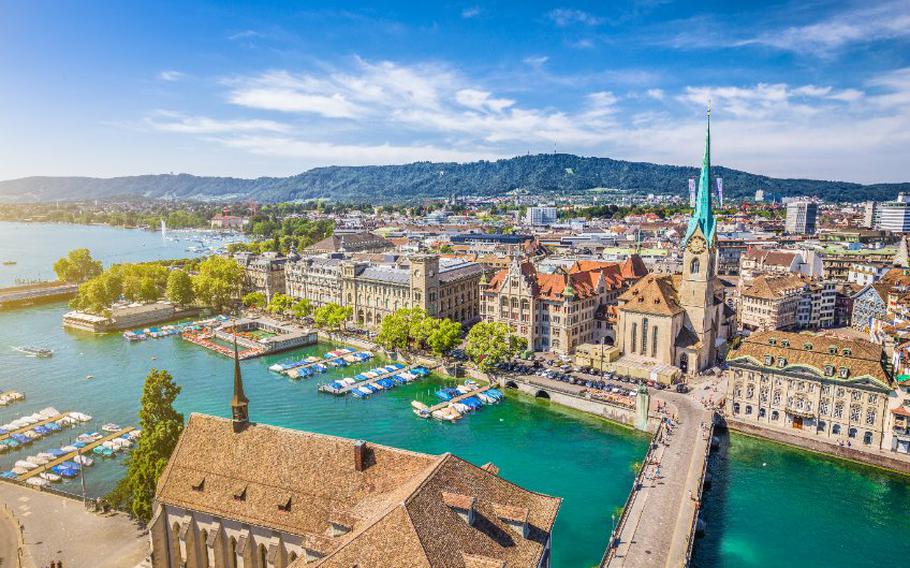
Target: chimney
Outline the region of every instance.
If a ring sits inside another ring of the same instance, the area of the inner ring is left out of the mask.
[[[472,496],[447,492],[442,492],[442,500],[448,506],[463,520],[469,525],[473,525],[475,518],[475,510],[476,498]]]
[[[362,440],[357,440],[354,445],[354,463],[355,471],[362,472],[367,468],[367,446],[366,442]]]

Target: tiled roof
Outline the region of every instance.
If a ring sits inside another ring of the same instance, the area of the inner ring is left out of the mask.
[[[678,286],[673,277],[667,274],[648,274],[620,296],[620,311],[624,311],[669,316],[676,314],[684,310],[679,304],[678,295]]]
[[[625,285],[625,279],[621,273],[621,267],[618,263],[584,260],[575,262],[566,270],[559,270],[550,274],[538,272],[530,261],[522,261],[521,268],[522,274],[531,279],[537,290],[537,297],[548,300],[561,301],[568,282],[570,281],[575,294],[579,298],[586,298],[596,295],[601,277],[607,289],[619,289]],[[489,282],[488,291],[498,292],[509,275],[509,269],[502,269],[493,276]]]
[[[751,285],[741,292],[743,297],[754,297],[772,300],[780,299],[785,297],[795,289],[801,289],[808,284],[807,280],[800,275],[794,274],[776,276],[763,275],[754,279]]]
[[[622,265],[621,273],[624,278],[629,279],[641,278],[647,275],[649,271],[648,270],[640,256],[636,254],[631,254]]]
[[[788,252],[767,250],[758,248],[753,248],[742,254],[745,258],[759,262],[765,265],[771,265],[785,267],[789,267],[798,253],[794,252]]]
[[[882,363],[882,346],[862,339],[848,339],[830,334],[799,333],[770,330],[755,333],[745,338],[738,348],[730,352],[727,358],[728,362],[749,359],[761,366],[765,366],[765,356],[771,356],[773,361],[769,368],[784,369],[795,367],[809,368],[820,376],[825,376],[825,366],[833,366],[835,373],[832,379],[840,379],[839,371],[841,367],[849,368],[849,377],[841,380],[849,381],[865,377],[872,378],[886,386],[891,384],[891,378]],[[785,361],[785,367],[779,367],[779,362],[782,357]]]
[[[193,413],[159,482],[156,498],[159,502],[305,537],[306,544],[326,556],[310,565],[302,558],[291,565],[297,568],[308,566],[332,567],[371,566],[396,567],[485,566],[481,564],[468,564],[467,556],[485,557],[512,567],[538,566],[560,505],[560,499],[528,491],[450,454],[432,456],[368,443],[364,470],[355,468],[355,440],[254,424],[235,434],[230,420]],[[496,514],[503,506],[526,512],[530,528],[528,539],[515,534]],[[466,504],[471,500],[476,514],[474,525],[468,525],[447,503],[447,494]],[[350,532],[333,538],[328,525],[333,521],[351,527]]]

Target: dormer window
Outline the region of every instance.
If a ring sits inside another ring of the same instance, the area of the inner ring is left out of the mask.
[[[243,486],[238,492],[234,493],[233,498],[236,501],[245,501],[246,497],[247,490],[247,486]]]
[[[519,507],[495,504],[494,502],[493,509],[497,517],[505,524],[523,538],[528,538],[529,532],[529,509],[525,507]]]
[[[289,497],[285,500],[287,501],[279,502],[278,505],[278,509],[285,512],[290,512],[292,503],[292,499],[293,498]]]
[[[832,345],[828,347],[829,354],[836,355],[837,353],[837,347],[833,345]]]
[[[826,365],[825,368],[825,375],[828,376],[833,376],[834,374],[834,367],[831,365]]]
[[[810,351],[813,349],[813,345],[812,344],[807,342],[808,343],[804,343],[804,347],[803,345],[804,350]]]
[[[770,338],[769,341],[769,345],[774,346],[778,345],[777,344],[777,339],[775,338]]]
[[[844,348],[842,352],[844,356],[851,356],[852,354],[852,350],[849,348]]]
[[[786,366],[786,359],[782,357],[780,358],[778,358],[777,363],[779,368],[782,368]]]
[[[781,344],[782,347],[789,347],[790,345],[790,344],[789,340],[782,340],[780,344]]]
[[[206,477],[201,477],[203,478],[199,478],[196,482],[192,484],[192,490],[197,492],[201,492],[204,490],[205,478]]]
[[[469,525],[473,525],[475,518],[475,510],[476,498],[472,496],[448,492],[442,492],[441,496],[444,503],[448,506],[465,522]]]
[[[774,358],[770,355],[765,355],[764,361],[765,365],[769,366],[773,364]]]
[[[839,371],[840,373],[840,377],[844,378],[848,378],[849,376],[849,369],[846,367],[840,367]]]

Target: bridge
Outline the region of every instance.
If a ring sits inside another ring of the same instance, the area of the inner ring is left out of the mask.
[[[702,492],[713,432],[713,413],[692,397],[674,392],[652,390],[646,429],[653,434],[652,441],[600,565],[606,568],[680,568],[688,565],[694,543]],[[536,376],[508,375],[496,379],[500,385],[629,425],[635,425],[642,410],[633,403],[619,404],[593,398],[587,387]],[[658,414],[656,402],[661,402],[666,411]],[[674,425],[669,427],[662,422],[664,417],[670,418]]]

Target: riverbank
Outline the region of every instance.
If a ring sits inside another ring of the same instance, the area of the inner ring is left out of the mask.
[[[33,305],[39,303],[50,303],[74,297],[78,291],[78,284],[57,281],[48,281],[0,288],[0,309]]]

